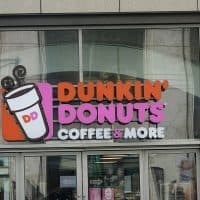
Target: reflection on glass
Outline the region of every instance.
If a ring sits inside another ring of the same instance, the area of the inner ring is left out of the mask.
[[[43,200],[45,196],[45,188],[44,171],[43,164],[41,155],[36,157],[25,157],[25,199],[28,200]]]
[[[25,157],[25,199],[28,200],[57,200],[55,199],[63,200],[67,199],[71,200],[75,200],[77,195],[76,160],[76,156],[50,156],[46,157],[38,156],[33,157]]]
[[[67,81],[76,84],[82,71],[79,71],[79,58],[83,60],[83,77],[85,82],[92,80],[94,81],[101,80],[106,82],[110,80],[115,81],[120,80],[124,81],[129,80],[162,80],[167,79],[169,82],[169,89],[163,93],[163,98],[159,101],[166,102],[165,115],[165,121],[159,125],[165,127],[166,139],[181,139],[200,138],[200,125],[199,121],[200,115],[200,70],[199,57],[200,53],[199,40],[199,27],[193,28],[158,28],[121,29],[83,30],[83,58],[80,58],[78,46],[78,30],[59,30],[37,31],[0,31],[0,44],[1,48],[0,55],[0,78],[12,74],[12,70],[15,65],[21,64],[27,67],[27,75],[26,82],[46,81],[52,84],[56,84],[61,81]],[[56,93],[54,88],[54,97],[57,97]],[[54,101],[56,106],[59,103]],[[57,113],[55,113],[54,120]]]
[[[195,153],[187,153],[183,154],[151,154],[149,158],[149,166],[150,184],[149,182],[150,188],[150,200],[197,200],[196,185],[196,160]]]
[[[139,162],[139,157],[135,155],[121,155],[123,154],[116,155],[110,154],[112,155],[89,155],[88,158],[88,196],[89,200],[95,200],[93,199],[104,200],[123,200],[127,199],[132,200],[140,200],[140,195]]]
[[[126,30],[119,29],[117,30],[87,30],[83,31],[83,55],[84,77],[84,81],[93,80],[111,80],[115,81],[120,79],[121,80],[133,80],[142,76],[143,72],[143,53],[144,33],[144,29],[132,29]]]
[[[76,157],[74,156],[48,156],[47,159],[47,167],[46,165],[47,173],[47,199],[50,200],[56,200],[54,199],[64,200],[66,199],[73,200],[77,199],[77,187],[76,166]]]
[[[44,67],[44,63],[42,58],[43,56],[42,51],[40,51],[39,42],[40,44],[41,37],[41,33],[40,35],[38,31],[1,31],[0,34],[0,44],[1,48],[0,57],[0,78],[1,78],[6,75],[11,75],[13,70],[14,66],[19,65],[24,65],[27,69],[27,73],[28,73],[27,77],[26,82],[34,82],[42,79],[42,75]]]
[[[16,181],[15,164],[15,158],[13,157],[0,157],[0,199],[3,200],[15,200],[16,198]]]
[[[54,84],[62,80],[67,81],[77,82],[79,77],[78,66],[78,35],[77,31],[70,30],[68,31],[0,31],[0,43],[1,47],[0,58],[0,78],[6,75],[12,75],[12,69],[17,65],[24,65],[27,69],[27,73],[26,82],[47,81]]]
[[[199,28],[179,28],[159,29],[143,29],[91,30],[83,30],[83,73],[84,81],[95,80],[93,81],[101,80],[106,81],[111,80],[115,81],[120,80],[124,81],[127,80],[163,80],[165,79],[169,81],[169,89],[163,93],[163,97],[160,101],[168,103],[165,109],[165,121],[159,126],[165,127],[166,139],[175,139],[200,138],[200,123],[198,123],[200,108],[200,95],[199,82],[200,78],[199,51]]]
[[[53,84],[57,84],[57,83],[62,81],[66,81],[74,83],[77,83],[79,79],[78,64],[78,32],[76,31],[70,30],[66,31],[60,30],[62,31],[45,31],[45,49],[46,55],[47,77],[47,81]]]

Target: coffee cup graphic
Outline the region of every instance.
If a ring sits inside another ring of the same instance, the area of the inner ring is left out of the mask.
[[[48,127],[41,103],[42,99],[40,93],[35,85],[36,84],[27,84],[18,87],[12,90],[5,94],[4,99],[6,103],[11,114],[13,114],[25,135],[29,140],[38,140],[45,137],[48,132]]]

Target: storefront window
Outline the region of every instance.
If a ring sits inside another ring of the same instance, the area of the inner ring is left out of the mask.
[[[46,165],[47,173],[47,199],[50,200],[61,199],[65,199],[76,200],[77,198],[77,186],[76,165],[76,157],[74,156],[48,156],[47,159],[47,167]]]
[[[45,49],[47,73],[47,81],[53,84],[57,84],[58,82],[65,81],[71,82],[75,84],[78,82],[79,78],[79,71],[78,44],[78,31],[69,30],[67,31],[45,31],[44,34],[45,45]]]
[[[16,181],[15,164],[15,158],[13,157],[0,157],[0,199],[3,200],[16,200]]]
[[[163,93],[163,97],[161,101],[166,103],[165,114],[165,120],[158,126],[165,127],[165,139],[176,139],[199,138],[199,124],[197,121],[200,112],[199,107],[199,98],[200,94],[199,85],[200,76],[199,53],[199,37],[197,28],[172,28],[164,29],[141,29],[87,30],[83,30],[83,69],[84,81],[95,80],[100,80],[107,81],[112,80],[116,81],[135,80],[169,80],[169,89]]]
[[[199,123],[196,122],[197,113],[200,113],[198,100],[200,91],[198,86],[199,84],[200,71],[199,58],[199,45],[194,41],[199,41],[198,29],[194,28],[185,28],[181,29],[154,29],[146,30],[145,49],[146,49],[145,64],[145,78],[150,80],[161,79],[168,79],[170,87],[167,91],[163,93],[163,98],[160,100],[167,103],[165,110],[165,120],[159,125],[165,127],[166,135],[166,139],[182,139],[199,137]]]
[[[26,82],[33,82],[44,79],[43,78],[43,74],[45,70],[44,67],[45,65],[43,57],[42,49],[40,46],[40,42],[41,34],[37,31],[1,31],[0,34],[0,69],[0,76],[1,80],[5,75],[12,75],[12,71],[15,65],[24,65],[26,68],[28,73],[28,77],[26,78]]]
[[[59,30],[37,31],[0,31],[0,43],[1,47],[0,56],[0,79],[7,75],[12,75],[12,71],[15,66],[21,64],[27,68],[27,76],[25,82],[37,82],[39,81],[48,82],[54,85],[54,129],[55,135],[59,129],[57,108],[58,104],[55,85],[59,82],[66,81],[76,84],[82,76],[84,82],[101,80],[102,82],[122,80],[123,81],[129,80],[133,81],[138,80],[142,81],[147,80],[169,80],[169,88],[164,92],[161,101],[166,104],[164,113],[165,119],[158,125],[165,128],[165,139],[187,139],[200,138],[200,124],[198,120],[200,116],[200,89],[199,40],[199,28],[135,28],[123,29],[119,27],[118,29],[98,29],[82,30],[82,41],[79,37],[78,30]],[[146,118],[144,127],[153,126]],[[69,103],[78,105],[81,103],[77,100]],[[117,128],[117,122],[110,127]],[[95,103],[95,98],[91,104]],[[126,125],[130,128],[130,123]],[[105,101],[105,104],[110,103]]]
[[[196,169],[196,158],[195,153],[187,153],[173,154],[167,153],[169,154],[150,154],[149,159],[149,174],[150,180],[149,184],[150,188],[150,200],[197,200]]]
[[[135,155],[120,155],[122,154],[116,155],[111,154],[109,155],[89,155],[88,158],[88,196],[89,200],[93,200],[96,199],[101,200],[110,199],[114,200],[129,199],[140,200],[140,184],[139,161],[139,157]]]
[[[68,156],[39,156],[25,157],[25,200],[45,200],[66,199],[75,200],[77,195],[77,187],[76,164],[76,157],[67,155]]]
[[[26,82],[47,81],[53,84],[63,80],[76,83],[79,79],[78,64],[78,31],[0,31],[0,43],[1,47],[0,60],[0,78],[3,78],[6,74],[11,76],[14,66],[19,65],[23,65],[27,68],[27,73]]]
[[[127,29],[123,30],[119,29],[113,30],[87,30],[83,31],[83,61],[84,71],[83,73],[84,77],[84,81],[93,80],[102,80],[106,81],[111,80],[115,81],[118,80],[131,80],[140,79],[143,75],[143,56],[144,52],[143,48],[144,44],[144,29]]]
[[[45,183],[46,185],[44,178],[45,171],[43,170],[45,169],[43,164],[42,157],[40,156],[34,156],[32,157],[25,157],[25,200],[29,200],[44,199],[45,195]]]

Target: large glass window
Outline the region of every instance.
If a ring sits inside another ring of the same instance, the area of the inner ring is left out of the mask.
[[[28,76],[26,80],[31,82],[35,81],[42,80],[42,75],[44,72],[44,64],[43,54],[40,47],[40,42],[39,38],[41,37],[38,31],[1,31],[0,34],[0,76],[1,80],[4,76],[8,75],[12,75],[12,71],[15,65],[24,65],[27,69]]]
[[[47,173],[47,199],[50,200],[61,199],[65,199],[76,200],[77,198],[77,185],[76,160],[76,156],[48,156],[47,159],[47,167],[46,165]]]
[[[165,127],[165,139],[179,139],[200,138],[200,124],[198,120],[200,116],[200,92],[199,35],[199,28],[130,28],[124,29],[120,27],[116,29],[100,29],[96,30],[92,29],[88,30],[83,29],[82,34],[82,40],[79,40],[78,34],[78,30],[59,30],[37,31],[0,31],[0,78],[12,74],[12,69],[19,64],[26,66],[27,70],[27,75],[26,82],[46,81],[54,85],[61,81],[67,81],[76,84],[79,80],[79,75],[83,75],[83,81],[87,82],[91,80],[96,81],[101,80],[105,82],[111,80],[115,82],[118,80],[124,81],[129,80],[133,81],[138,80],[143,81],[147,79],[152,81],[168,79],[169,83],[169,89],[164,92],[161,101],[166,103],[165,114],[165,119],[159,126]],[[61,127],[58,125],[58,114],[56,110],[59,102],[55,100],[54,114],[55,130]],[[111,128],[118,128],[116,122]],[[148,118],[145,123],[148,128]],[[71,102],[78,105],[80,102]],[[56,92],[53,96],[56,98]],[[95,121],[94,127],[97,125]],[[79,123],[79,127],[83,126]],[[122,127],[119,123],[119,128]],[[133,122],[132,124],[138,124]]]
[[[56,84],[61,81],[66,81],[71,82],[76,84],[78,82],[79,78],[79,67],[78,62],[79,64],[78,53],[78,31],[69,30],[67,31],[45,31],[44,33],[45,47],[46,63],[47,77],[47,81],[53,84]]]
[[[45,192],[45,188],[46,182],[44,178],[45,174],[45,167],[42,160],[42,157],[38,156],[34,156],[30,157],[25,157],[25,164],[24,168],[25,176],[25,200],[29,200],[44,199],[46,191]]]
[[[73,200],[77,199],[77,187],[76,164],[76,156],[65,155],[66,156],[36,156],[28,157],[30,156],[25,157],[25,200],[53,200],[57,199],[62,200],[68,199]]]
[[[120,200],[125,199],[136,200],[140,200],[140,184],[139,161],[139,156],[136,155],[108,154],[106,155],[89,155],[88,158],[88,199],[91,200],[97,199],[98,200]]]
[[[150,200],[197,200],[197,189],[196,162],[196,158],[195,153],[189,153],[171,154],[173,153],[164,154],[160,153],[160,154],[154,153],[156,154],[150,154],[149,159],[149,174],[150,180],[149,184],[150,188]]]
[[[83,75],[85,81],[92,80],[101,80],[105,81],[112,80],[140,80],[142,81],[147,79],[152,81],[157,80],[169,80],[169,89],[163,93],[163,97],[161,101],[166,103],[165,114],[165,120],[158,126],[165,127],[165,139],[175,139],[200,138],[198,118],[200,113],[199,106],[200,86],[199,85],[200,76],[199,53],[199,43],[198,28],[167,28],[157,29],[130,29],[98,30],[89,30],[83,31]]]
[[[15,158],[13,157],[2,157],[1,155],[0,160],[0,199],[3,200],[16,200],[16,180],[15,163]]]
[[[0,78],[2,78],[6,75],[11,75],[13,70],[14,66],[19,65],[23,65],[27,68],[27,73],[26,82],[47,81],[53,84],[63,80],[76,83],[79,79],[78,64],[78,32],[72,30],[68,31],[0,31]]]
[[[83,73],[85,81],[92,80],[96,81],[98,80],[102,80],[106,81],[111,80],[115,81],[118,80],[131,80],[140,79],[143,75],[143,60],[144,48],[143,50],[144,42],[144,29],[127,29],[123,30],[119,29],[113,30],[89,30],[83,31],[83,59],[84,73]]]

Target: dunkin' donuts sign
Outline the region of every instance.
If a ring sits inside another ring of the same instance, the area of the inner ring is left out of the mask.
[[[127,139],[161,139],[165,137],[165,131],[164,127],[158,127],[153,124],[158,124],[164,120],[164,111],[166,103],[160,101],[162,94],[168,87],[168,80],[161,81],[157,80],[153,82],[146,80],[144,82],[138,81],[133,82],[129,81],[124,82],[120,81],[114,83],[111,81],[104,83],[100,81],[84,83],[80,82],[75,86],[68,82],[60,82],[57,86],[57,98],[59,102],[57,109],[58,117],[58,122],[66,127],[60,129],[57,133],[53,133],[53,89],[51,85],[47,83],[25,84],[24,80],[26,73],[26,69],[20,65],[14,68],[13,73],[14,78],[7,76],[1,80],[2,89],[4,89],[2,105],[2,130],[3,138],[7,141],[19,141],[30,140],[34,141],[45,140],[49,140],[56,135],[59,140],[83,140]],[[104,127],[104,123],[108,123],[113,124],[117,122],[126,125],[133,121],[137,121],[140,125],[138,128],[132,127],[122,129],[118,128],[113,129]],[[87,125],[98,122],[100,128],[68,128],[66,126],[78,121],[82,124]],[[76,107],[72,103],[76,97],[82,103]],[[142,126],[145,121],[149,121],[152,126],[146,128]],[[95,105],[90,102],[95,99],[97,104]],[[106,100],[108,104],[102,104]]]

